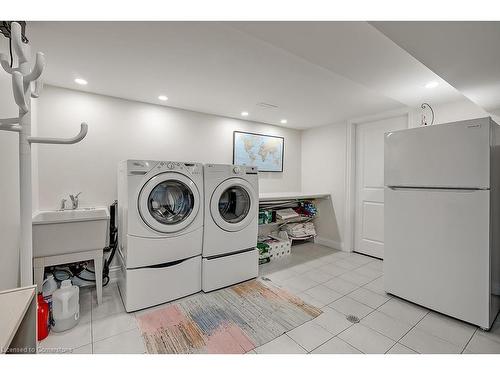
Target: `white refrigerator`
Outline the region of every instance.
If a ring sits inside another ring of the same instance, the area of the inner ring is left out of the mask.
[[[500,127],[489,118],[484,118],[385,133],[385,230],[384,283],[387,292],[433,310],[476,325],[484,329],[490,329],[500,307],[500,243],[499,239],[500,225]]]

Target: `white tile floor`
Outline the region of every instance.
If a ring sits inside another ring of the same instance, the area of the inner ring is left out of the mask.
[[[297,295],[305,301],[322,309],[323,314],[266,344],[248,353],[383,353],[393,354],[416,353],[500,353],[500,320],[497,321],[490,332],[485,332],[473,326],[442,315],[386,294],[383,289],[382,270],[382,261],[357,254],[337,252],[322,246],[309,243],[293,247],[292,256],[260,266],[260,276],[268,279]],[[125,312],[117,286],[111,283],[103,292],[103,304],[98,306],[94,290],[83,289],[80,296],[81,320],[76,328],[63,333],[52,333],[40,345],[40,352],[105,353],[146,353],[134,316],[141,313],[129,314]],[[354,314],[362,320],[355,324],[348,321],[345,316]]]

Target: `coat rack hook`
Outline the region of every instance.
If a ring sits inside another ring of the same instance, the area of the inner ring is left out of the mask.
[[[87,134],[88,130],[88,126],[84,121],[81,125],[80,132],[75,137],[63,139],[64,138],[58,138],[36,137],[28,137],[28,143],[54,144],[72,144],[77,143],[84,139]]]
[[[31,91],[31,98],[39,98],[40,95],[43,88],[43,80],[40,78],[33,82],[33,83]]]
[[[10,67],[10,64],[9,59],[7,55],[2,53],[1,55],[0,53],[0,63],[2,67],[7,73],[12,74],[14,71],[14,69]]]
[[[40,77],[45,67],[45,57],[43,53],[41,52],[37,52],[36,54],[36,58],[35,63],[31,72],[24,77],[25,82],[28,83],[35,81]]]
[[[16,22],[11,22],[11,35],[12,47],[18,58],[19,64],[27,62],[28,60],[29,45],[23,43],[22,38],[22,26]]]
[[[24,83],[23,76],[19,71],[14,71],[12,75],[12,83],[14,98],[16,103],[22,112],[27,113],[28,109],[24,92]]]

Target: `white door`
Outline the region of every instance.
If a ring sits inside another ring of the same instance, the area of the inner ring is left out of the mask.
[[[408,118],[406,114],[402,116],[363,123],[356,125],[356,137],[355,144],[356,152],[355,169],[356,173],[355,196],[354,245],[354,251],[380,258],[384,257],[384,134],[391,131],[400,130],[408,127]]]

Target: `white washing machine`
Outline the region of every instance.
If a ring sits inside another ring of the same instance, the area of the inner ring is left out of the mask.
[[[203,166],[199,163],[191,163],[163,161],[125,160],[118,165],[118,206],[119,258],[121,262],[122,274],[119,284],[126,310],[133,311],[162,303],[201,291],[201,260],[203,229]]]
[[[204,166],[204,178],[205,200],[202,272],[202,289],[207,292],[250,279],[258,276],[258,252],[256,248],[258,231],[258,208],[259,202],[258,173],[256,167],[210,164]]]

